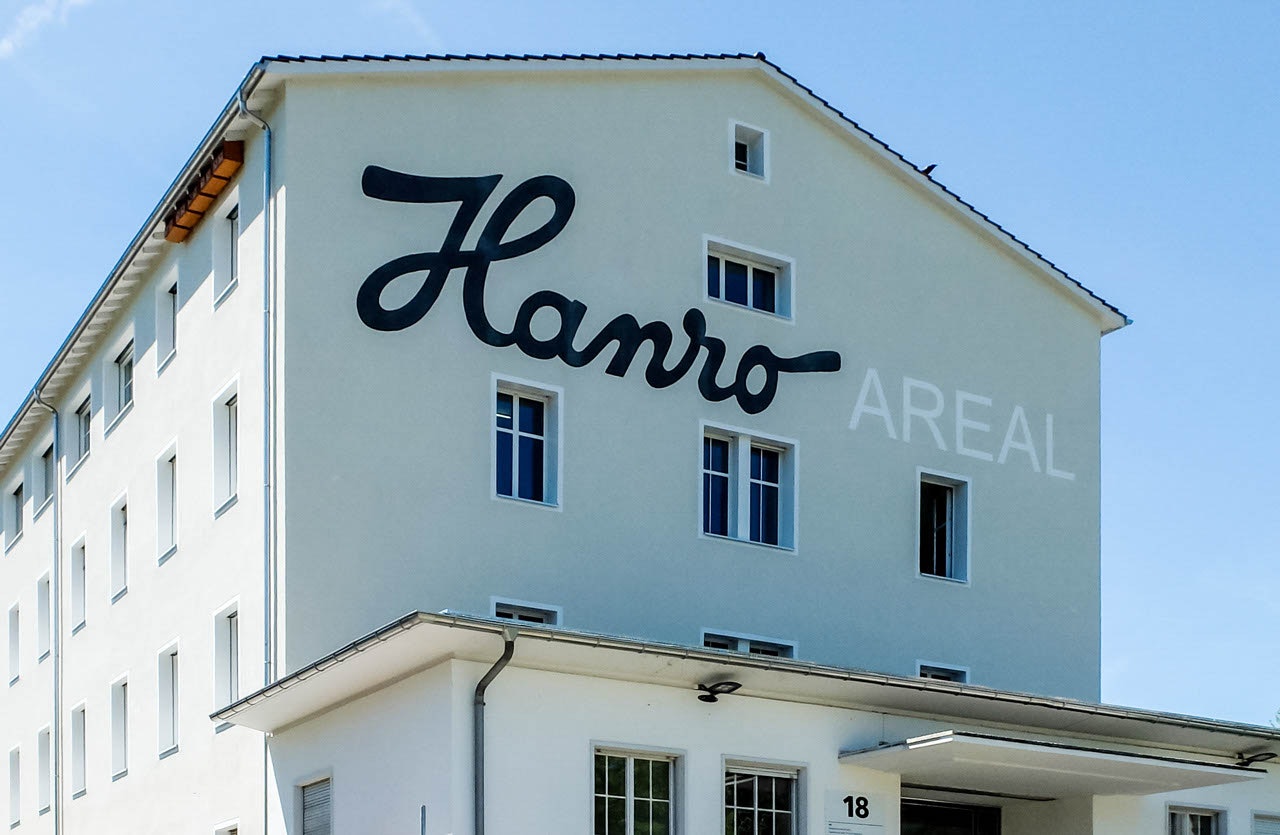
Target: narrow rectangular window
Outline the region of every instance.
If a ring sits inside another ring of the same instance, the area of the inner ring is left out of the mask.
[[[724,800],[725,832],[740,835],[793,835],[796,830],[796,776],[790,775],[740,770],[726,770],[724,784]]]
[[[81,460],[90,453],[92,411],[92,403],[91,398],[86,398],[75,412],[76,445],[77,461]]]
[[[723,536],[729,536],[729,517],[731,493],[730,468],[730,441],[714,437],[703,437],[703,529],[706,533]]]
[[[921,664],[919,666],[919,676],[923,678],[960,683],[967,683],[968,673],[963,669],[933,664]]]
[[[71,594],[71,619],[73,632],[83,626],[86,622],[87,578],[87,553],[86,546],[82,543],[72,549],[70,586]]]
[[[752,444],[751,449],[750,499],[751,504],[750,541],[778,545],[780,491],[781,487],[780,474],[781,451]]]
[[[51,647],[51,613],[52,603],[50,578],[47,576],[40,579],[37,586],[37,656],[41,661],[49,654]]]
[[[174,453],[161,457],[157,474],[157,538],[159,554],[161,559],[177,548],[178,505],[177,486],[177,454]]]
[[[8,764],[9,768],[9,817],[11,828],[21,823],[21,757],[19,748],[15,748],[10,751]]]
[[[111,769],[113,779],[117,779],[128,772],[128,761],[129,705],[127,680],[121,680],[112,686],[111,708],[112,712],[111,739],[112,750]]]
[[[795,658],[795,646],[794,642],[721,633],[703,632],[703,646],[707,648],[737,652],[752,655],[786,658]]]
[[[919,571],[921,575],[964,581],[968,579],[968,482],[955,478],[922,472],[919,483],[918,546]]]
[[[51,732],[49,728],[44,728],[39,732],[37,742],[37,771],[38,811],[42,814],[51,808],[52,763]]]
[[[764,131],[738,123],[734,123],[732,133],[733,163],[734,170],[762,179],[766,179],[766,143],[767,137]]]
[[[129,342],[115,360],[116,394],[116,409],[117,413],[121,412],[133,402],[134,364],[134,342]]]
[[[112,512],[111,591],[114,599],[128,589],[129,546],[128,503],[119,503]]]
[[[17,604],[8,611],[8,660],[9,682],[11,686],[18,681],[20,676],[20,608]]]
[[[235,393],[225,394],[216,401],[215,413],[214,464],[215,490],[215,507],[220,509],[229,503],[236,497],[238,489],[238,397]]]
[[[178,286],[175,281],[163,292],[159,296],[157,300],[157,355],[159,364],[163,365],[176,350],[177,315],[178,311]]]
[[[594,766],[594,835],[669,835],[674,827],[673,797],[674,763],[672,759],[596,751]]]
[[[331,797],[331,783],[328,778],[301,787],[302,835],[332,835]]]
[[[53,497],[56,486],[56,463],[53,445],[50,445],[41,456],[40,465],[41,480],[40,501],[41,506]]]
[[[555,450],[557,427],[555,396],[551,393],[500,388],[496,393],[494,482],[496,495],[555,505],[557,496]]]
[[[24,485],[19,483],[11,496],[12,509],[11,510],[13,523],[10,541],[17,538],[23,531],[24,489]]]
[[[556,625],[559,621],[560,613],[558,609],[504,601],[494,601],[494,617],[520,622],[550,625]]]
[[[228,274],[227,285],[235,283],[238,278],[239,264],[239,252],[240,224],[239,209],[238,205],[231,208],[226,216],[227,226],[228,252]]]
[[[162,652],[158,660],[158,699],[159,703],[158,722],[159,745],[161,756],[178,748],[179,734],[179,660],[177,647]]]
[[[794,511],[795,505],[794,448],[787,443],[709,427],[703,435],[701,501],[701,528],[703,533],[769,545],[794,547]]]
[[[86,789],[86,712],[83,706],[73,710],[71,716],[71,762],[70,785],[73,798],[82,795]]]
[[[215,701],[218,706],[228,705],[239,699],[239,623],[237,610],[232,609],[215,616]]]

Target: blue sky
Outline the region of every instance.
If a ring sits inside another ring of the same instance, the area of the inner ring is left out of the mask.
[[[935,177],[1137,320],[1135,325],[1102,341],[1104,700],[1265,724],[1280,704],[1280,477],[1278,344],[1273,319],[1280,308],[1280,96],[1280,4],[1261,2],[1183,3],[871,2],[527,2],[393,0],[179,3],[109,0],[0,0],[0,158],[6,161],[0,211],[0,411],[7,420],[252,61],[265,54],[476,52],[762,52],[917,164],[937,163]]]

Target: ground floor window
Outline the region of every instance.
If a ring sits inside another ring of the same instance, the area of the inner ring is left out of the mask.
[[[1207,810],[1187,809],[1171,809],[1169,813],[1169,835],[1220,835],[1219,816],[1217,812]]]
[[[901,808],[901,835],[1000,835],[1000,811],[998,807],[975,806],[907,800],[903,800]]]
[[[672,832],[674,763],[671,758],[597,750],[595,755],[594,774],[594,835],[668,835]]]
[[[742,768],[730,768],[725,771],[724,814],[724,835],[793,835],[796,831],[796,789],[797,779],[795,773],[781,773]]]

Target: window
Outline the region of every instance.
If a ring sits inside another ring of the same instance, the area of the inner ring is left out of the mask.
[[[161,456],[157,468],[157,540],[159,556],[162,561],[177,549],[178,511],[177,480],[177,452],[170,452]]]
[[[51,731],[46,727],[39,732],[37,742],[37,775],[38,807],[39,813],[43,814],[51,808],[52,764]]]
[[[134,364],[134,344],[131,340],[114,360],[115,402],[115,412],[117,416],[125,411],[133,402]]]
[[[214,244],[214,253],[215,263],[213,291],[216,305],[237,285],[240,265],[239,243],[241,231],[240,214],[238,204],[234,204],[222,216],[222,223],[218,229]]]
[[[1253,830],[1252,835],[1280,835],[1280,816],[1255,815],[1253,821]]]
[[[1219,820],[1219,813],[1209,810],[1183,809],[1170,809],[1169,816],[1169,835],[1220,835]]]
[[[791,293],[793,262],[784,256],[762,253],[739,245],[707,237],[706,242],[706,293],[709,298],[787,318],[791,317]]]
[[[20,482],[13,491],[10,498],[10,529],[9,543],[14,541],[23,533],[24,499],[24,485]]]
[[[239,434],[238,397],[233,391],[219,397],[215,409],[215,436],[214,440],[215,460],[214,465],[215,485],[215,507],[220,510],[227,506],[236,498],[238,489],[238,438]]]
[[[228,254],[229,258],[228,283],[234,283],[238,280],[239,262],[239,255],[238,248],[240,232],[239,208],[237,204],[226,214],[227,238],[229,242]]]
[[[239,644],[238,611],[234,608],[219,613],[215,618],[215,705],[220,706],[228,705],[239,699]]]
[[[86,713],[84,705],[73,709],[71,716],[71,764],[70,785],[73,799],[83,795],[86,790]]]
[[[113,780],[124,776],[128,770],[128,747],[129,713],[128,686],[127,680],[122,679],[112,685],[111,696],[111,752],[111,772]]]
[[[558,505],[557,484],[559,442],[558,395],[550,391],[499,383],[495,397],[494,495],[553,505]]]
[[[733,170],[767,180],[766,142],[767,138],[765,131],[739,123],[734,123],[732,129]]]
[[[733,767],[725,771],[724,796],[725,832],[735,835],[792,835],[796,832],[797,776],[795,772],[781,772],[741,767]]]
[[[50,577],[46,575],[38,581],[37,588],[37,652],[39,660],[43,661],[50,654],[51,644],[51,605],[52,601]]]
[[[9,817],[11,827],[18,825],[21,820],[21,757],[19,748],[15,748],[10,751],[9,758],[9,787],[10,791],[9,808]]]
[[[521,622],[550,625],[559,625],[562,615],[562,609],[558,607],[551,607],[517,601],[493,599],[493,613],[495,617]]]
[[[11,686],[19,680],[20,674],[20,607],[15,604],[8,612],[8,632],[9,654],[8,662],[9,682]]]
[[[301,835],[332,835],[331,797],[331,782],[328,778],[300,787],[300,793],[302,825]]]
[[[704,432],[702,456],[702,530],[705,534],[791,548],[794,544],[794,445],[790,442],[762,438],[718,428],[709,428]]]
[[[594,778],[594,835],[669,835],[673,828],[673,799],[674,763],[671,758],[599,751],[595,753]]]
[[[960,683],[966,683],[968,679],[968,672],[965,668],[951,667],[938,664],[918,662],[918,675],[922,678]]]
[[[71,595],[71,615],[73,634],[78,631],[86,624],[86,609],[87,553],[85,544],[82,542],[72,548],[70,585]]]
[[[178,648],[174,646],[161,652],[158,661],[158,695],[159,711],[158,715],[159,747],[162,757],[177,750],[179,740],[179,706],[178,695],[179,681]]]
[[[964,581],[968,580],[968,522],[969,510],[967,482],[960,478],[921,472],[919,480],[919,571],[921,575]]]
[[[111,586],[113,602],[125,593],[128,587],[128,555],[129,547],[128,504],[122,500],[111,510]]]
[[[795,644],[791,642],[738,635],[721,632],[703,632],[702,645],[707,648],[764,656],[790,658],[795,657]]]
[[[176,280],[157,296],[156,335],[159,367],[163,367],[176,352],[176,343],[178,300],[178,286]]]
[[[56,460],[52,443],[41,456],[39,464],[39,506],[42,507],[53,498],[56,482]]]
[[[75,412],[75,420],[74,424],[76,433],[75,439],[76,443],[75,450],[77,463],[82,460],[90,453],[90,448],[92,413],[92,398],[87,396]]]

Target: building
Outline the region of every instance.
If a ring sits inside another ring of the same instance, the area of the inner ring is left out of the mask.
[[[792,833],[1265,833],[1280,832],[1280,781],[1266,763],[1280,747],[1277,730],[1099,705],[1099,337],[1128,323],[1121,313],[888,148],[761,55],[266,59],[254,65],[0,438],[5,553],[0,578],[8,620],[10,686],[0,696],[14,830],[244,833],[531,831]]]

